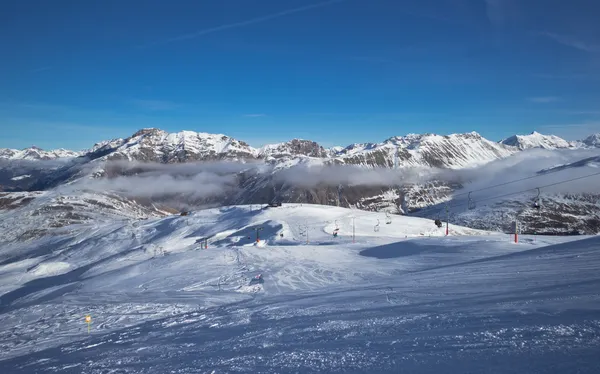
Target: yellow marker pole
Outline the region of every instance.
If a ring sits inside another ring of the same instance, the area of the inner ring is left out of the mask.
[[[90,327],[91,321],[91,317],[90,315],[86,315],[85,320],[86,324],[87,322],[88,328],[88,334],[90,334]]]

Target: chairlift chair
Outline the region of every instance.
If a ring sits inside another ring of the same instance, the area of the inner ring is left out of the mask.
[[[476,204],[475,201],[472,200],[471,195],[472,192],[469,192],[468,195],[468,210],[472,210],[476,208]]]
[[[391,224],[392,222],[391,216],[390,216],[388,212],[385,212],[386,218],[386,224]]]
[[[443,227],[442,226],[442,222],[440,217],[441,215],[440,211],[438,211],[437,214],[437,216],[435,220],[434,219],[434,224],[439,228]]]
[[[533,209],[534,208],[538,210],[541,208],[542,204],[540,196],[541,193],[540,188],[536,188],[537,190],[537,194],[536,199],[533,205]]]

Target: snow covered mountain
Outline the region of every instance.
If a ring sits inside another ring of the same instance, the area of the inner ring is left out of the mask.
[[[581,141],[585,146],[597,148],[600,148],[600,133],[597,133],[592,135]]]
[[[205,160],[232,160],[243,161],[248,159],[285,160],[296,157],[326,158],[336,162],[357,165],[389,167],[417,166],[451,168],[461,168],[479,165],[500,158],[507,157],[521,150],[536,148],[554,149],[569,148],[577,148],[578,144],[590,147],[600,147],[600,134],[595,134],[579,142],[570,142],[553,135],[544,135],[534,131],[528,135],[515,135],[498,143],[487,140],[475,132],[460,134],[441,135],[429,134],[411,134],[404,136],[394,136],[380,143],[358,143],[342,147],[338,146],[326,149],[314,141],[298,139],[280,143],[266,145],[257,149],[244,142],[222,134],[214,134],[190,131],[171,133],[155,128],[145,128],[125,139],[114,139],[97,143],[91,149],[84,151],[75,151],[60,149],[45,151],[35,146],[21,150],[11,149],[0,149],[0,159],[13,160],[47,160],[85,156],[92,159],[148,161],[166,163]]]
[[[77,152],[63,149],[59,149],[47,151],[45,151],[42,149],[34,146],[32,147],[20,150],[14,149],[0,149],[0,159],[15,160],[51,160],[59,158],[68,158],[77,157],[83,154],[81,152]]]
[[[516,147],[520,150],[535,148],[553,149],[570,148],[577,148],[577,142],[570,142],[554,135],[544,135],[535,131],[528,135],[515,135],[501,141],[500,143],[509,146]]]
[[[336,153],[334,157],[348,164],[369,166],[392,167],[430,167],[456,169],[480,165],[501,158],[509,156],[519,151],[513,148],[487,140],[474,131],[470,133],[445,135],[426,134],[422,135],[412,134],[402,137],[392,137],[380,143],[353,144]]]
[[[266,145],[258,149],[252,147],[245,142],[220,134],[199,133],[191,131],[170,133],[153,127],[139,131],[125,139],[115,139],[98,143],[88,151],[76,152],[61,150],[46,152],[33,148],[24,151],[2,150],[0,156],[9,159],[45,159],[82,156],[94,160],[121,160],[168,163],[193,161],[220,160],[240,161],[261,159],[272,162],[277,161],[287,161],[296,157],[305,157],[325,159],[331,162],[367,166],[392,167],[396,161],[398,167],[411,166],[460,168],[478,165],[514,154],[517,150],[487,140],[476,133],[454,134],[444,136],[431,134],[419,135],[412,134],[404,137],[392,137],[381,143],[367,143],[326,149],[314,141],[297,139],[286,142]]]
[[[183,131],[176,133],[170,133],[156,128],[147,128],[139,131],[125,139],[117,139],[96,144],[87,155],[94,159],[99,157],[104,160],[127,160],[132,161],[169,163],[204,160],[232,160],[241,161],[257,158],[257,150],[251,147],[246,143],[221,134],[198,133],[191,131]]]
[[[303,156],[319,158],[325,158],[329,156],[329,153],[321,146],[317,143],[313,141],[298,139],[293,139],[291,141],[273,144],[265,145],[258,150],[258,156],[268,161],[270,161],[285,158],[287,159],[299,156]]]

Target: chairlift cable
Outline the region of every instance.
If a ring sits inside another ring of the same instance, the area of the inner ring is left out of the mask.
[[[578,177],[572,178],[541,186],[533,188],[530,188],[523,190],[500,195],[497,195],[477,200],[480,201],[486,201],[506,197],[514,195],[520,194],[534,190],[537,190],[542,188],[546,188],[566,183],[587,178],[600,175],[600,171],[596,173],[594,173]],[[456,203],[448,206],[448,208],[452,208],[462,206],[465,204],[463,203]],[[420,213],[425,212],[429,210],[434,209],[434,207],[429,207],[418,212]],[[440,207],[435,209],[441,209]],[[531,179],[530,177],[526,179]]]
[[[495,188],[498,187],[504,186],[522,181],[523,181],[539,177],[544,176],[561,171],[564,171],[561,169],[557,169],[555,170],[554,170],[542,173],[539,173],[535,175],[522,178],[502,183],[474,190],[469,191],[472,192],[477,192]],[[457,194],[453,197],[467,195],[470,193],[468,192]]]

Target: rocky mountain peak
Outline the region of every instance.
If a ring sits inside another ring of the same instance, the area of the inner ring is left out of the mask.
[[[286,156],[302,156],[322,158],[328,157],[328,152],[320,145],[316,142],[302,139],[293,139],[287,142],[265,145],[259,151],[259,156],[267,158],[271,157],[278,158]]]
[[[528,135],[514,135],[501,141],[502,144],[518,148],[520,150],[535,148],[553,149],[568,148],[574,147],[574,144],[554,135],[545,135],[535,131],[534,131]]]
[[[596,133],[591,135],[582,141],[586,146],[591,147],[596,147],[600,148],[600,133]]]
[[[160,129],[156,128],[144,128],[139,130],[130,137],[130,139],[132,138],[136,138],[142,136],[149,135],[165,134],[166,132]]]

